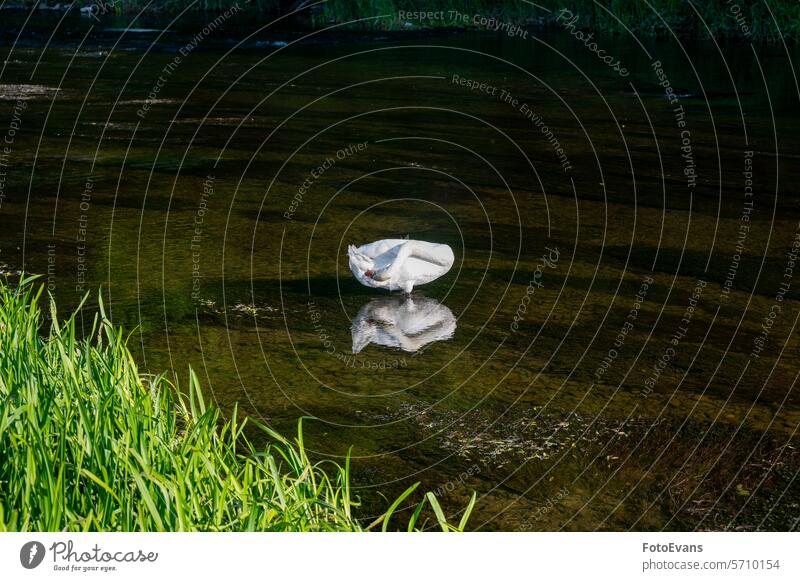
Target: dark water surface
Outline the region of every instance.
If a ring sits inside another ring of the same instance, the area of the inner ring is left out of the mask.
[[[219,28],[185,50],[202,25],[192,20],[173,33],[166,22],[149,23],[156,32],[125,33],[68,21],[49,39],[57,20],[42,21],[12,49],[18,23],[5,24],[0,96],[5,150],[0,215],[0,262],[4,269],[42,273],[63,312],[100,285],[114,322],[134,330],[130,343],[145,371],[170,370],[184,382],[190,363],[226,411],[234,405],[291,435],[304,415],[307,446],[319,456],[341,458],[352,445],[354,479],[368,516],[386,504],[374,491],[395,494],[416,480],[440,495],[450,515],[463,507],[473,489],[480,495],[471,526],[482,529],[793,528],[800,513],[795,435],[800,419],[797,374],[800,275],[791,246],[800,243],[800,123],[794,47],[602,38],[597,43],[631,72],[624,78],[565,31],[530,32],[527,39],[484,33],[390,35],[319,32],[304,42],[298,33],[259,32],[253,37]],[[358,285],[347,268],[346,245],[405,236],[450,244],[457,258],[451,273],[404,299]]]

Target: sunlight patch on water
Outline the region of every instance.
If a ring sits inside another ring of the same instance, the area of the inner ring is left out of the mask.
[[[44,97],[49,97],[56,94],[60,89],[54,87],[50,87],[42,85],[24,84],[0,84],[0,100],[29,100]]]

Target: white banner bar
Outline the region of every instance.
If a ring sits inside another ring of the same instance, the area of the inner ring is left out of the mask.
[[[463,534],[423,533],[410,534],[252,533],[137,534],[133,533],[8,533],[0,535],[0,580],[18,580],[96,578],[119,580],[190,579],[228,578],[291,579],[359,580],[430,579],[484,580],[529,579],[687,579],[800,580],[800,536],[796,533],[467,533]]]

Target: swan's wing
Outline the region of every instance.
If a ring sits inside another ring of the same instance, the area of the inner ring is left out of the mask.
[[[358,251],[373,259],[385,253],[406,242],[406,240],[398,239],[384,239],[371,243],[362,245],[358,249]]]

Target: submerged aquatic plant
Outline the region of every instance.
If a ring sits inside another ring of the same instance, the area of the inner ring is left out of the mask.
[[[88,337],[77,337],[75,315],[60,323],[52,301],[50,330],[42,334],[40,304],[42,289],[35,290],[30,277],[14,287],[0,282],[0,531],[242,531],[364,531],[352,510],[359,505],[350,492],[349,456],[343,466],[331,461],[311,462],[305,451],[301,424],[294,444],[260,423],[240,417],[236,410],[224,421],[217,407],[205,401],[196,374],[190,370],[187,394],[181,393],[163,374],[150,377],[139,372],[122,333],[105,318],[102,301]],[[417,506],[406,528],[411,531],[428,525],[418,519],[428,504],[442,530],[463,530],[474,503],[474,496],[457,527],[448,523],[435,497],[429,492]],[[273,443],[259,451],[243,434],[249,422],[265,432]],[[388,527],[390,514],[416,489],[414,484],[393,503],[387,512],[368,527]]]

